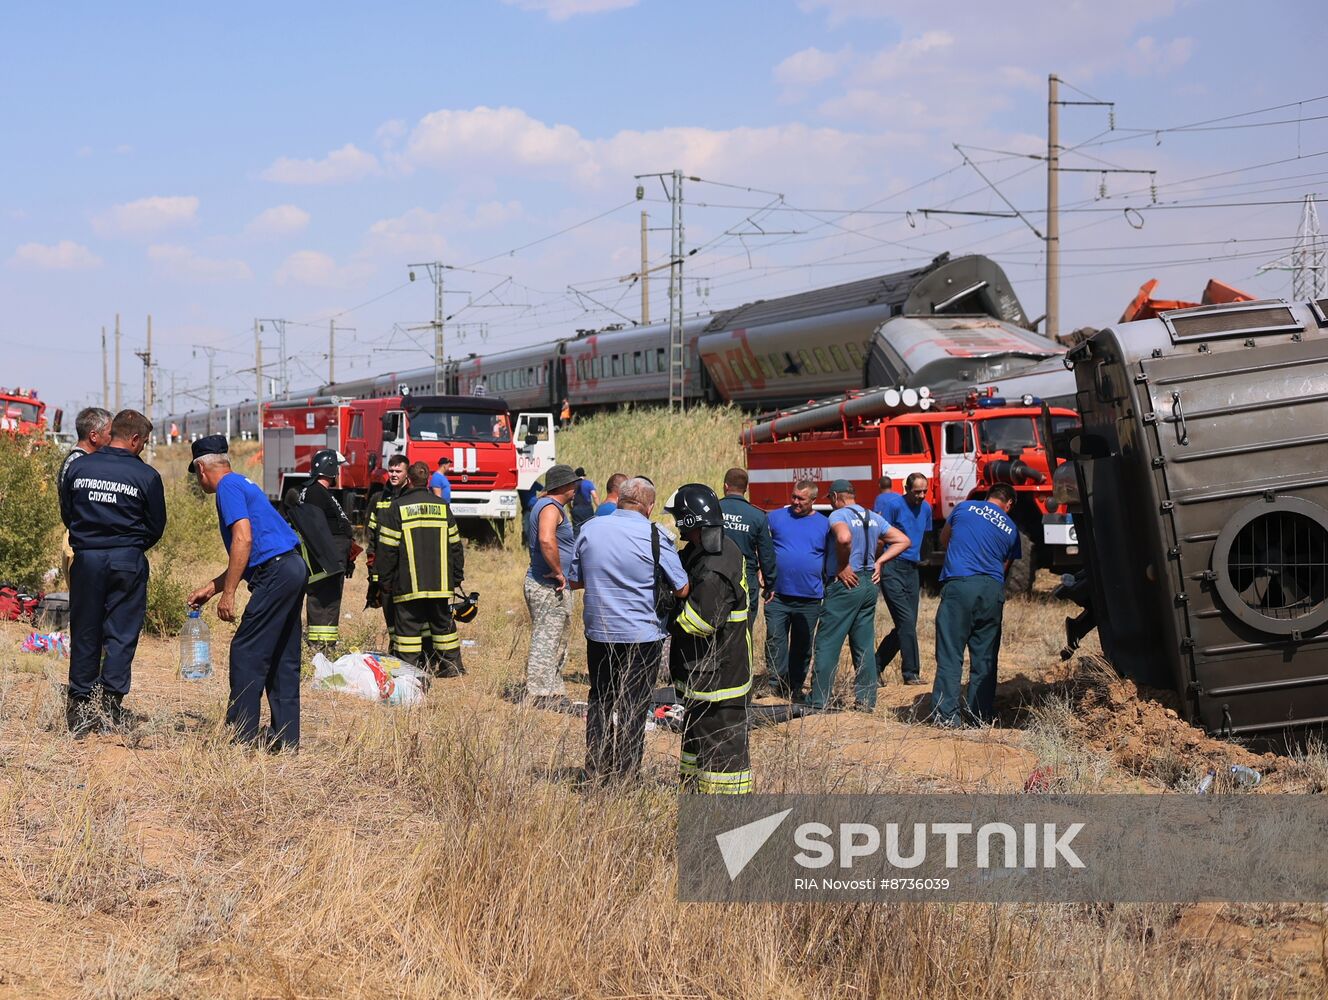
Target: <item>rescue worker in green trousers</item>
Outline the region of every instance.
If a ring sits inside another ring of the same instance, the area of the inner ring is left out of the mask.
[[[404,454],[397,453],[388,460],[387,471],[387,482],[370,507],[366,529],[366,559],[369,572],[369,584],[365,607],[382,607],[389,640],[394,640],[395,602],[389,599],[383,600],[376,557],[379,545],[379,532],[381,516],[406,487],[408,462]]]
[[[875,658],[874,620],[877,596],[875,560],[889,561],[908,548],[908,537],[873,511],[868,511],[855,502],[855,488],[849,480],[838,479],[830,485],[829,496],[833,510],[829,518],[830,539],[827,547],[824,576],[827,582],[815,640],[814,675],[809,705],[820,710],[830,707],[834,680],[843,643],[847,637],[855,672],[854,709],[869,712],[874,710],[879,682]]]
[[[444,677],[464,674],[459,637],[449,603],[455,591],[459,589],[464,575],[464,551],[456,524],[451,519],[449,506],[428,489],[429,470],[427,464],[418,461],[407,468],[407,488],[380,514],[376,560],[382,597],[395,603],[395,653],[402,659]],[[426,633],[432,651],[426,655],[424,651]]]
[[[346,461],[339,453],[331,449],[322,449],[313,455],[311,461],[311,478],[299,492],[299,505],[316,509],[325,517],[335,550],[335,562],[323,567],[323,574],[311,574],[307,587],[306,618],[306,641],[312,646],[329,650],[339,642],[339,622],[342,596],[345,579],[353,570],[351,555],[353,531],[348,518],[330,489],[338,483],[340,465]]]
[[[680,555],[690,588],[670,628],[670,673],[685,710],[680,765],[681,784],[707,794],[745,794],[752,791],[747,712],[752,684],[751,642],[747,624],[749,608],[744,557],[733,541],[725,535],[723,514],[718,497],[710,487],[694,483],[681,486],[666,505],[687,545]]]

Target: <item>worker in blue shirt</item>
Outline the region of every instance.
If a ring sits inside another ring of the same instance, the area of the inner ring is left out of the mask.
[[[625,474],[621,473],[615,473],[606,480],[606,494],[603,501],[595,508],[595,516],[606,516],[613,513],[618,507],[620,487],[630,478]]]
[[[300,735],[300,609],[308,574],[296,535],[257,485],[232,470],[225,436],[211,434],[193,442],[190,472],[195,473],[204,492],[215,495],[221,535],[229,556],[226,570],[191,594],[188,603],[197,609],[219,593],[218,616],[225,622],[236,621],[235,595],[241,580],[247,581],[251,595],[230,646],[227,724],[234,727],[235,741],[248,744],[262,743],[271,751],[298,747]],[[263,691],[267,692],[271,724],[266,734],[260,733],[259,720]]]
[[[990,722],[993,714],[1006,576],[1011,563],[1021,557],[1019,530],[1008,514],[1015,504],[1015,490],[1006,484],[997,484],[990,489],[986,500],[960,502],[953,510],[939,540],[946,554],[941,576],[941,599],[935,619],[937,665],[932,697],[932,721],[944,727],[959,727],[969,722]],[[959,698],[965,646],[969,650],[970,672],[966,701],[962,714]]]
[[[803,479],[794,483],[790,504],[769,513],[767,523],[774,546],[776,569],[775,586],[765,606],[767,634],[765,655],[769,683],[773,694],[793,700],[801,699],[811,654],[813,634],[818,620],[825,591],[823,575],[829,528],[828,519],[813,507],[818,490],[815,480]]]
[[[571,504],[571,513],[574,532],[579,533],[581,526],[595,516],[596,509],[599,504],[599,497],[594,482],[588,478],[584,467],[577,467],[574,471],[577,476],[581,478],[576,492],[573,496]]]
[[[923,683],[920,673],[920,658],[916,627],[918,614],[920,589],[919,572],[922,545],[932,526],[931,505],[925,500],[929,481],[925,475],[915,472],[906,477],[903,496],[890,491],[879,496],[877,511],[893,526],[903,531],[910,541],[909,547],[897,557],[886,562],[877,561],[880,589],[895,627],[882,640],[876,651],[876,666],[881,679],[896,655],[900,656],[903,684],[918,685]]]
[[[879,491],[873,503],[873,511],[883,517],[887,517],[887,509],[893,498],[899,496],[893,490],[893,479],[889,474],[884,474],[879,478],[878,485]]]
[[[444,503],[450,503],[452,489],[448,474],[451,470],[452,460],[445,456],[438,460],[437,469],[430,477],[428,481],[428,488],[435,495],[441,498]]]
[[[110,422],[109,443],[69,465],[60,484],[60,505],[74,555],[70,570],[70,624],[71,642],[66,714],[67,729],[80,739],[105,721],[115,728],[129,721],[121,702],[130,689],[132,663],[146,613],[149,570],[145,552],[161,539],[167,521],[161,476],[139,458],[153,427],[142,413],[124,409]]]
[[[808,704],[820,710],[829,707],[841,649],[847,637],[856,674],[854,708],[869,713],[875,708],[878,680],[874,657],[874,619],[877,594],[874,564],[877,559],[892,560],[908,546],[907,536],[875,513],[867,511],[855,502],[855,488],[850,481],[839,479],[830,484],[831,513],[828,519],[830,532],[825,559],[825,594],[816,632],[814,678]]]

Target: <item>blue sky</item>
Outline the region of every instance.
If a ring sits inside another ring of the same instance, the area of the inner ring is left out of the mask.
[[[392,330],[428,320],[433,305],[427,282],[406,283],[406,264],[435,258],[475,269],[448,274],[451,353],[501,350],[621,319],[591,299],[636,318],[639,295],[617,279],[638,267],[640,206],[633,201],[634,173],[680,168],[709,182],[688,187],[689,312],[901,269],[945,250],[990,253],[1010,272],[1031,316],[1043,311],[1040,242],[1019,220],[921,215],[930,206],[983,212],[1005,207],[952,147],[964,143],[981,170],[1040,228],[1046,180],[1038,162],[990,151],[1038,152],[1045,147],[1047,73],[1054,71],[1088,94],[1116,102],[1114,133],[1102,108],[1065,108],[1063,142],[1093,141],[1073,163],[1158,170],[1159,201],[1237,206],[1149,208],[1148,180],[1130,175],[1087,175],[1063,175],[1064,326],[1109,323],[1149,276],[1166,296],[1196,297],[1210,275],[1264,295],[1289,292],[1285,272],[1255,273],[1290,247],[1305,192],[1324,192],[1328,155],[1328,100],[1328,82],[1313,34],[1293,30],[1319,18],[1309,3],[1273,5],[1256,19],[1237,3],[1124,0],[1114,5],[956,2],[934,5],[838,0],[700,3],[652,0],[479,0],[430,4],[134,4],[6,5],[0,13],[6,151],[0,171],[0,334],[5,382],[36,385],[46,397],[76,406],[100,395],[99,328],[122,314],[124,400],[137,403],[145,315],[153,314],[160,391],[205,393],[206,362],[192,345],[216,346],[219,367],[252,367],[252,317],[286,317],[292,385],[310,386],[326,375],[327,320],[338,321],[338,376],[428,364],[422,334]],[[1217,123],[1222,130],[1140,133],[1286,104],[1292,107]],[[220,378],[220,398],[252,396],[253,374]],[[667,207],[649,186],[652,224],[667,225]],[[513,254],[508,251],[605,213],[604,217]],[[662,275],[651,291],[655,318],[666,308]],[[667,252],[667,232],[651,233],[652,259]]]

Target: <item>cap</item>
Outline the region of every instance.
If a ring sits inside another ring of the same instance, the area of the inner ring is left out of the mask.
[[[829,489],[829,493],[855,493],[855,487],[850,481],[843,479],[837,479],[830,484]]]
[[[550,468],[545,477],[545,484],[544,489],[546,493],[559,489],[574,482],[578,482],[584,477],[577,474],[568,464],[557,464]]]
[[[219,455],[228,453],[228,441],[224,435],[217,434],[204,436],[193,441],[191,445],[192,459],[187,470],[191,474],[197,472],[195,460],[206,455]]]

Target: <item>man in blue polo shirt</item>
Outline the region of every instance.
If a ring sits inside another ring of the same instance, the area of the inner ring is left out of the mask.
[[[774,546],[776,571],[775,588],[766,605],[767,636],[765,653],[769,684],[774,694],[794,700],[801,698],[812,649],[812,640],[825,592],[823,576],[829,529],[828,518],[812,509],[818,488],[816,481],[803,479],[794,483],[790,504],[769,514],[767,523]]]
[[[450,481],[447,474],[451,471],[452,460],[445,456],[438,460],[437,469],[430,477],[428,481],[428,489],[445,503],[450,503],[452,490]]]
[[[586,731],[587,747],[586,772],[589,779],[600,780],[631,777],[639,770],[643,756],[645,727],[653,683],[660,668],[665,631],[657,607],[658,590],[666,588],[679,598],[687,597],[691,587],[671,538],[649,520],[657,494],[650,480],[639,477],[627,480],[620,489],[618,510],[603,517],[595,517],[583,524],[575,542],[567,578],[572,589],[585,589],[583,612],[590,679]]]
[[[964,726],[959,697],[965,646],[970,652],[970,674],[964,714],[972,721],[985,722],[992,720],[1004,600],[1005,580],[1010,564],[1021,556],[1019,530],[1009,515],[1015,501],[1015,489],[1001,483],[991,488],[985,501],[963,501],[955,507],[939,539],[946,555],[941,576],[942,594],[935,621],[937,665],[932,697],[933,722],[944,727]]]
[[[922,544],[932,525],[931,506],[925,499],[928,486],[927,476],[914,472],[905,479],[904,494],[884,493],[877,501],[877,511],[892,525],[907,534],[910,545],[901,555],[887,562],[878,562],[880,590],[895,627],[883,638],[876,651],[876,666],[881,679],[896,655],[900,655],[903,681],[905,685],[921,685],[920,659],[916,628],[919,605],[919,568]]]
[[[221,535],[229,556],[227,569],[190,595],[188,604],[197,609],[219,593],[218,616],[229,623],[235,621],[235,594],[242,579],[248,582],[251,595],[231,644],[229,660],[230,693],[225,722],[234,727],[235,741],[252,744],[260,741],[259,718],[262,695],[266,689],[271,719],[265,744],[272,751],[299,746],[300,730],[300,607],[309,571],[299,553],[297,536],[255,484],[231,469],[226,437],[212,434],[193,442],[190,468],[206,493],[215,494]]]
[[[815,641],[815,669],[809,705],[816,708],[829,708],[841,650],[847,637],[855,672],[855,710],[870,712],[875,709],[878,681],[874,660],[874,621],[877,591],[873,578],[875,560],[891,561],[909,545],[905,534],[875,513],[866,510],[855,502],[855,487],[850,481],[841,479],[830,484],[830,499],[833,510],[828,519],[830,532],[825,565],[826,590]]]

